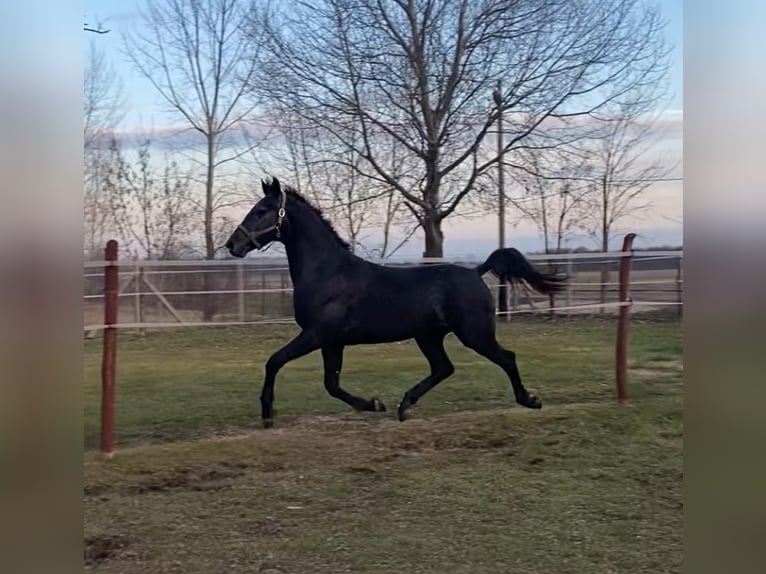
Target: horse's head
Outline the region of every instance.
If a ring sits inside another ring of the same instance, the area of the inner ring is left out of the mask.
[[[264,197],[258,201],[231,235],[225,244],[226,248],[232,256],[241,258],[254,249],[258,249],[272,242],[281,238],[282,226],[285,216],[285,209],[287,197],[278,180],[274,177],[270,183],[261,180],[264,193]]]

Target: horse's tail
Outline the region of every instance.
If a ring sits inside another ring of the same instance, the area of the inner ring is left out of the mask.
[[[525,283],[540,293],[548,295],[562,291],[566,283],[566,277],[550,273],[542,273],[535,270],[530,262],[516,248],[504,248],[496,250],[490,254],[486,261],[477,267],[475,271],[482,275],[489,271],[495,275],[503,283],[510,282]]]

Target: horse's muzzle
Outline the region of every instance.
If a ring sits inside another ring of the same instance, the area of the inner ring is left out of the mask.
[[[226,241],[225,247],[231,256],[237,258],[241,258],[246,255],[246,251],[242,245],[238,245],[230,238]]]

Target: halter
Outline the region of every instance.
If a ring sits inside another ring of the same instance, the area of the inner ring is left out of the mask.
[[[277,212],[277,218],[274,224],[266,228],[252,231],[247,230],[241,223],[237,228],[238,229],[245,233],[250,242],[254,245],[256,249],[260,249],[263,244],[259,241],[258,237],[272,230],[276,229],[276,238],[281,239],[281,226],[286,214],[285,208],[286,202],[286,194],[284,190],[280,189],[281,195],[280,206]]]

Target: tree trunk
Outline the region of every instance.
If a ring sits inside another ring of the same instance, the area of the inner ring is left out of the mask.
[[[213,259],[215,255],[215,249],[213,233],[213,193],[215,160],[214,137],[208,134],[207,142],[208,146],[207,155],[206,192],[205,200],[204,223],[204,229],[206,253],[206,259]]]
[[[439,151],[437,147],[429,146],[429,159],[426,166],[426,184],[423,195],[426,202],[423,218],[421,222],[425,237],[425,250],[422,257],[443,258],[443,235],[441,227],[442,220],[439,208],[440,199],[439,194],[440,179],[437,174]]]
[[[441,221],[436,210],[429,210],[425,215],[423,219],[422,224],[425,236],[425,250],[422,256],[427,258],[431,257],[435,258],[439,258],[443,257],[443,235],[441,227]]]
[[[602,264],[600,283],[600,302],[602,305],[606,302],[607,283],[609,279],[609,261],[605,260]],[[602,242],[601,249],[603,253],[608,252],[609,238],[609,228],[606,216],[606,205],[604,205],[604,215],[602,223]],[[604,310],[604,306],[600,308],[600,313],[603,314]]]
[[[207,151],[207,164],[204,218],[204,227],[205,255],[206,259],[214,259],[216,250],[215,247],[213,233],[213,197],[215,150],[214,144],[215,144],[213,135],[209,133],[207,139],[208,148]],[[214,295],[203,295],[204,300],[203,309],[203,321],[211,321],[216,311],[216,303]],[[212,276],[215,274],[207,273],[203,273],[203,287],[204,291],[213,291],[213,286]]]

